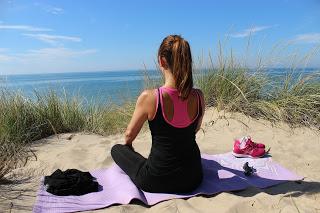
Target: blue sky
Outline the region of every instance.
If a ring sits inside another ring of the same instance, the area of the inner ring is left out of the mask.
[[[235,55],[240,60],[246,60],[249,66],[255,66],[259,54],[265,58],[266,65],[273,66],[290,66],[292,62],[298,62],[296,56],[302,57],[307,54],[314,55],[303,62],[308,62],[307,66],[320,67],[320,56],[312,53],[320,47],[320,0],[248,0],[192,1],[164,0],[160,1],[142,0],[128,1],[120,0],[116,1],[100,0],[79,0],[75,1],[67,0],[0,0],[0,74],[33,73],[122,70],[143,69],[144,63],[148,69],[154,69],[157,50],[163,38],[170,34],[180,34],[190,42],[195,63],[203,55],[206,60],[209,50],[214,57],[218,51],[217,44],[220,39],[226,52],[232,48]],[[249,50],[245,47],[250,40]]]

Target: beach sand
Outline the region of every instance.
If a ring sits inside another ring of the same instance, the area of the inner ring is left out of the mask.
[[[127,205],[116,205],[93,212],[228,212],[320,212],[320,133],[306,128],[297,128],[293,130],[282,124],[275,126],[263,120],[255,120],[239,114],[218,113],[211,107],[206,112],[201,130],[197,133],[197,142],[202,153],[214,154],[223,153],[231,151],[234,138],[250,135],[254,141],[264,143],[271,148],[270,153],[275,161],[299,175],[304,176],[305,180],[301,184],[294,182],[289,182],[265,189],[250,188],[239,192],[226,192],[210,196],[198,196],[187,199],[174,199],[162,202],[150,207],[135,201]],[[32,146],[37,158],[30,158],[29,162],[23,167],[15,170],[11,175],[16,175],[17,182],[1,186],[0,212],[26,212],[31,211],[36,198],[40,177],[44,175],[49,175],[58,168],[64,170],[70,168],[75,168],[85,171],[109,167],[114,163],[110,155],[110,149],[114,144],[123,143],[123,134],[113,135],[106,137],[92,134],[78,133],[68,133],[54,136],[38,141]],[[151,139],[150,132],[146,131],[138,135],[133,144],[136,151],[147,157],[151,146]]]

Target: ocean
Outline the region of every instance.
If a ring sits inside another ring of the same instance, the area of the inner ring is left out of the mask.
[[[32,99],[36,98],[35,94],[35,90],[41,94],[44,94],[50,90],[53,90],[62,96],[66,95],[67,97],[74,96],[78,96],[84,100],[97,102],[100,103],[105,103],[109,101],[116,104],[120,104],[127,100],[134,99],[139,95],[144,86],[144,75],[142,71],[134,70],[127,71],[112,71],[65,73],[35,74],[26,74],[1,76],[0,85],[7,90],[12,91],[20,91],[23,95]],[[160,73],[156,71],[148,71],[149,76],[152,78],[156,78]]]
[[[62,96],[66,95],[67,97],[74,96],[79,96],[84,100],[97,102],[103,104],[110,101],[116,104],[120,104],[127,100],[135,100],[144,87],[144,72],[137,70],[131,70],[127,71],[112,71],[65,73],[35,74],[8,75],[0,77],[0,86],[10,91],[20,91],[23,95],[32,99],[36,98],[34,91],[35,90],[41,94],[45,94],[49,90],[53,90]],[[283,68],[273,68],[267,70],[267,74],[274,77],[283,75],[290,70]],[[160,72],[155,70],[147,72],[150,78],[160,78]],[[310,68],[296,71],[296,73],[311,73],[316,71],[316,69]]]

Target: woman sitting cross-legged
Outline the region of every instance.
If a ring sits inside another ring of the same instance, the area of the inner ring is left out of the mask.
[[[198,89],[193,88],[192,67],[192,58],[189,43],[181,37],[177,35],[170,35],[163,40],[158,51],[158,62],[162,73],[165,79],[164,85],[156,89],[143,91],[137,100],[135,109],[131,120],[125,133],[125,144],[117,144],[112,147],[111,151],[111,155],[115,162],[131,179],[136,186],[142,190],[147,192],[178,193],[190,192],[197,188],[201,183],[203,178],[200,151],[196,142],[196,133],[200,128],[205,109],[204,104],[203,93]],[[147,119],[152,137],[152,145],[150,153],[147,159],[133,149],[132,143]]]

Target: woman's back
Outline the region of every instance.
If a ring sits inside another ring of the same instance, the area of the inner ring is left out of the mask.
[[[189,96],[186,100],[182,100],[179,98],[179,94],[178,90],[174,88],[166,87],[163,86],[159,88],[160,96],[160,104],[164,119],[171,125],[175,127],[180,128],[185,127],[191,124],[197,117],[199,113],[199,96],[195,89],[191,90]]]
[[[194,88],[190,94],[190,97],[184,101],[178,100],[178,92],[174,89],[164,87],[160,87],[157,91],[157,103],[156,112],[154,118],[148,122],[152,136],[152,146],[148,161],[148,165],[150,168],[150,172],[155,175],[166,175],[173,172],[177,169],[190,166],[190,163],[196,162],[198,164],[200,160],[200,153],[195,138],[197,125],[202,112],[201,107],[201,101],[200,94],[199,96]],[[165,98],[167,98],[167,102],[164,102]],[[166,93],[168,97],[164,97]]]

